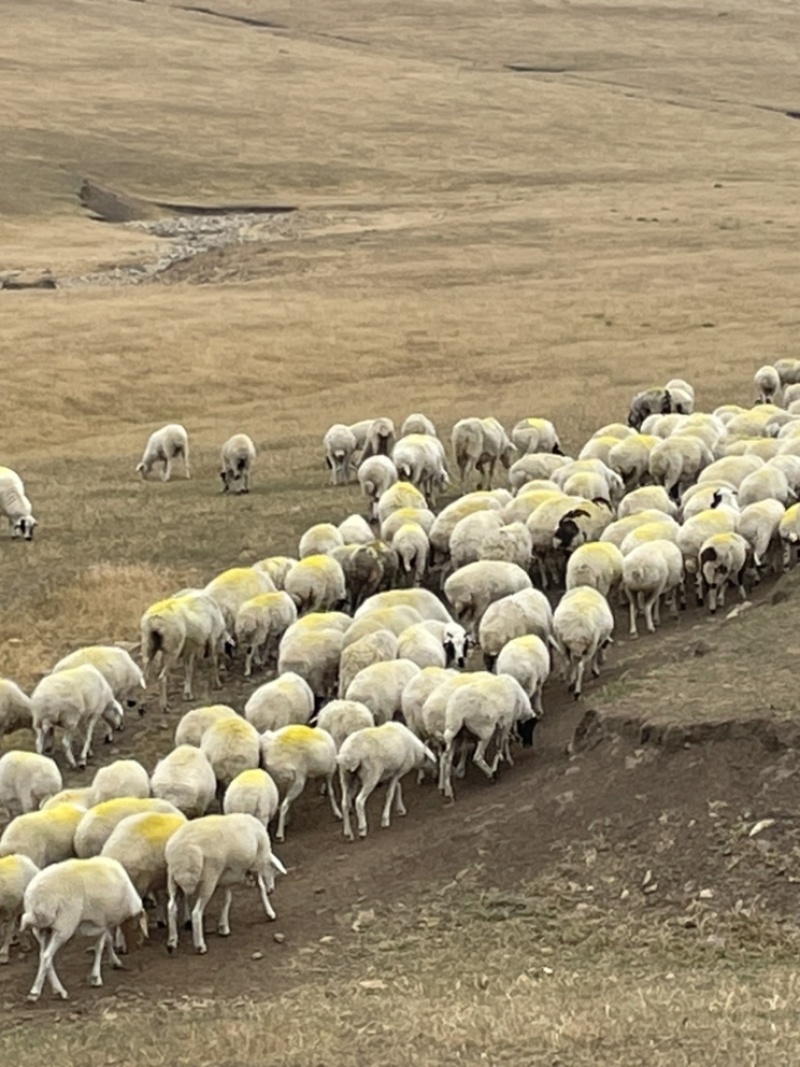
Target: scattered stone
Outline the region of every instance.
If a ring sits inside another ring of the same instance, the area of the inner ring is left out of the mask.
[[[374,909],[369,909],[365,910],[359,911],[357,916],[351,927],[354,932],[358,932],[363,928],[372,924],[376,918]]]
[[[648,869],[645,874],[642,881],[642,888],[646,887],[652,880],[652,870]]]
[[[259,951],[256,951],[251,954],[251,959],[256,960],[261,960],[264,956],[263,952]]]
[[[319,939],[319,943],[324,944],[329,944],[335,942],[335,937],[331,935],[325,935]]]
[[[279,932],[273,933],[273,940],[277,943],[282,944],[285,942],[286,938],[285,934]]]
[[[698,895],[699,899],[707,900],[708,899],[713,899],[714,895],[714,890],[706,888],[699,891]]]
[[[749,832],[748,836],[752,838],[756,836],[766,829],[774,825],[775,820],[771,818],[767,818],[756,822]]]
[[[359,981],[360,987],[367,990],[384,990],[388,988],[387,983],[380,979],[367,979]]]

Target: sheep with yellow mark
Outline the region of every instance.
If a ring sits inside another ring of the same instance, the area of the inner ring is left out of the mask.
[[[299,613],[332,611],[344,602],[347,594],[344,571],[339,563],[327,554],[313,554],[296,562],[288,572],[285,579],[285,591],[290,595],[296,606]]]
[[[61,773],[54,760],[45,756],[21,750],[11,750],[0,757],[0,804],[4,805],[11,817],[36,810],[51,797],[60,791],[63,783]]]
[[[260,741],[262,764],[279,787],[285,791],[279,810],[279,819],[275,837],[279,842],[284,839],[287,816],[292,803],[302,792],[308,779],[322,778],[326,783],[332,812],[337,819],[341,819],[342,815],[334,791],[333,782],[336,769],[336,746],[330,734],[323,730],[303,725],[291,725],[274,732],[268,731],[263,734]]]
[[[68,858],[74,855],[74,841],[76,830],[86,811],[80,806],[64,803],[47,809],[28,813],[18,816],[11,821],[0,836],[0,857],[16,854],[25,855],[41,868]]]
[[[245,651],[244,676],[250,677],[253,665],[261,666],[276,659],[280,639],[289,626],[297,620],[297,611],[294,600],[284,591],[261,594],[244,602],[237,612],[235,624],[235,634],[237,646]]]
[[[10,949],[16,930],[18,921],[23,913],[24,890],[39,870],[36,864],[25,855],[10,855],[0,859],[0,936],[0,965],[8,964],[10,956]]]

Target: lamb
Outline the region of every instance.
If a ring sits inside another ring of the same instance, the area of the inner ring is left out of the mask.
[[[369,503],[370,517],[377,517],[378,502],[386,491],[398,482],[399,478],[398,473],[392,460],[386,456],[373,456],[361,463],[358,469],[358,479],[362,494]]]
[[[426,416],[420,413],[411,413],[405,420],[401,428],[400,434],[401,438],[411,434],[426,434],[434,437],[438,436],[434,423]]]
[[[736,531],[745,538],[751,547],[755,566],[760,569],[767,562],[771,547],[778,548],[778,535],[779,527],[786,511],[779,501],[769,499],[749,504],[740,514]],[[773,561],[773,569],[778,570],[779,557]]]
[[[339,523],[337,528],[342,538],[344,545],[361,544],[366,544],[374,540],[375,535],[370,525],[361,514],[351,514]]]
[[[605,650],[613,641],[614,618],[607,601],[598,591],[586,586],[581,586],[564,594],[553,614],[553,632],[550,638],[551,645],[562,658],[568,670],[568,686],[576,700],[581,696],[584,672],[588,664],[593,676],[598,677]]]
[[[167,871],[165,852],[167,843],[174,833],[187,821],[186,816],[178,812],[143,812],[126,816],[116,826],[103,846],[100,855],[117,861],[124,867],[140,897],[148,896],[155,899],[163,922],[162,895],[166,889]]]
[[[291,725],[276,731],[262,734],[260,743],[263,766],[279,786],[284,785],[286,790],[279,809],[278,825],[275,836],[276,841],[283,841],[288,813],[292,803],[303,791],[307,778],[321,778],[325,780],[332,811],[337,820],[343,817],[336,799],[333,787],[333,779],[336,769],[336,746],[330,734],[323,730],[301,725]]]
[[[286,575],[285,590],[292,598],[300,613],[308,611],[328,611],[336,608],[345,600],[347,593],[344,572],[340,564],[327,555],[318,554],[309,556],[295,564]]]
[[[319,630],[301,631],[290,637],[288,631],[281,642],[278,663],[278,671],[280,675],[290,672],[297,674],[307,682],[319,704],[335,696],[337,684],[338,669],[343,645],[343,634],[338,630],[329,628]]]
[[[237,712],[232,708],[226,705],[211,705],[194,709],[184,714],[176,727],[174,742],[175,746],[190,745],[199,748],[203,734],[210,725],[222,718],[237,718]]]
[[[278,811],[280,801],[278,789],[275,783],[266,771],[256,768],[242,771],[231,781],[226,790],[223,801],[223,814],[244,813],[252,815],[266,827]]]
[[[511,434],[511,439],[515,447],[520,454],[531,453],[548,453],[563,456],[558,434],[553,423],[547,419],[533,417],[520,420],[513,428]]]
[[[107,717],[115,727],[121,728],[123,720],[123,710],[102,674],[91,664],[87,663],[44,677],[35,688],[31,698],[32,722],[36,737],[36,752],[43,755],[46,742],[52,740],[56,726],[63,730],[63,748],[70,767],[85,767],[91,748],[94,729],[101,718]],[[73,752],[73,739],[81,731],[84,738],[77,763]]]
[[[329,553],[333,549],[344,545],[344,539],[336,526],[331,523],[324,522],[313,525],[303,533],[298,546],[298,555],[301,560],[307,557]]]
[[[428,536],[422,527],[416,522],[408,522],[399,527],[390,542],[397,555],[400,572],[405,575],[408,582],[413,586],[419,586],[423,581],[428,564],[430,552],[430,544]]]
[[[671,397],[668,390],[661,388],[653,388],[637,394],[631,403],[628,418],[628,425],[639,432],[644,421],[651,414],[667,414],[671,412]]]
[[[290,569],[298,561],[294,558],[285,556],[272,556],[259,561],[253,565],[253,569],[260,571],[266,574],[274,584],[276,590],[280,591],[284,590],[285,582],[285,578]]]
[[[74,855],[74,836],[80,821],[85,813],[80,806],[65,803],[56,806],[19,815],[8,824],[0,837],[0,858],[16,854],[27,856],[37,867],[41,868],[68,858]]]
[[[204,816],[216,796],[217,782],[215,772],[204,753],[198,747],[188,744],[180,744],[157,763],[150,782],[153,797],[167,802],[188,818]]]
[[[0,465],[0,511],[7,517],[11,530],[11,539],[33,540],[35,528],[38,524],[32,513],[32,506],[26,494],[22,480],[16,471]]]
[[[185,479],[190,477],[188,435],[186,430],[181,424],[169,424],[154,432],[148,439],[142,459],[135,469],[145,479],[156,464],[162,464],[161,480],[165,482],[170,480],[173,460],[180,456],[183,461]]]
[[[211,580],[202,590],[202,594],[208,596],[217,604],[223,615],[228,633],[233,633],[238,612],[242,605],[251,599],[262,594],[276,591],[274,584],[265,572],[251,567],[236,567],[224,571]]]
[[[89,807],[93,807],[105,801],[119,797],[132,797],[145,798],[150,796],[150,781],[147,771],[140,763],[132,759],[122,759],[98,769],[92,782]]]
[[[323,444],[325,451],[325,462],[331,472],[331,485],[347,484],[353,459],[358,447],[357,439],[351,428],[343,424],[338,423],[330,427],[326,432],[323,439]]]
[[[187,903],[193,900],[191,911],[193,945],[200,954],[207,952],[203,929],[203,918],[206,907],[218,885],[225,889],[225,898],[217,929],[220,936],[228,936],[230,932],[229,918],[232,899],[231,886],[244,883],[255,878],[267,918],[274,921],[276,915],[267,895],[274,889],[274,871],[286,874],[284,866],[272,852],[268,830],[254,817],[246,812],[207,816],[184,825],[171,836],[166,846],[168,902],[168,951],[174,951],[178,944],[178,893],[182,892]]]
[[[478,636],[487,670],[492,669],[501,650],[510,640],[529,634],[537,634],[543,641],[548,641],[552,630],[553,611],[544,593],[531,588],[500,599],[489,606],[481,619]]]
[[[106,842],[117,825],[129,815],[147,813],[160,813],[175,814],[178,810],[172,803],[160,798],[139,798],[123,797],[105,801],[81,814],[74,831],[74,836],[69,854],[73,853],[80,858],[85,858],[100,854]]]
[[[352,734],[367,727],[373,727],[375,723],[374,716],[368,707],[361,702],[343,699],[338,699],[330,702],[320,711],[316,724],[317,728],[331,734],[338,753],[345,739]]]
[[[220,476],[223,483],[223,492],[228,492],[233,485],[237,485],[237,493],[249,493],[251,485],[251,474],[256,458],[256,449],[252,439],[246,434],[240,433],[232,436],[223,445],[221,451],[221,463]]]
[[[142,709],[146,687],[143,672],[125,649],[115,646],[94,645],[81,648],[62,658],[51,671],[52,674],[87,663],[94,665],[107,681],[119,703],[130,708],[138,706]]]
[[[60,791],[63,783],[61,773],[54,760],[42,755],[18,750],[10,750],[0,757],[0,801],[6,809],[10,817],[37,810],[45,802]]]
[[[515,458],[517,451],[501,425],[495,418],[490,417],[485,419],[475,418],[460,419],[454,426],[452,432],[452,446],[461,480],[462,491],[466,492],[467,481],[473,470],[477,470],[481,488],[491,489],[492,481],[498,459],[507,471]]]
[[[257,665],[276,660],[279,641],[290,625],[297,621],[297,608],[290,595],[284,591],[268,593],[263,593],[244,602],[238,610],[235,625],[236,644],[245,650],[244,676],[250,677],[254,660]]]
[[[767,463],[761,468],[746,477],[740,484],[738,494],[739,505],[743,508],[750,504],[763,500],[772,499],[779,501],[786,506],[796,501],[796,496],[789,486],[787,478],[783,471]]]
[[[550,479],[553,473],[568,462],[568,457],[547,453],[528,453],[515,460],[509,470],[509,483],[514,491],[518,491],[520,487],[530,480],[539,479]]]
[[[399,478],[420,488],[431,506],[435,507],[439,496],[449,484],[449,478],[443,445],[437,437],[425,434],[412,434],[400,439],[395,445],[392,451],[392,456]]]
[[[377,725],[393,719],[400,713],[402,691],[409,680],[418,673],[420,668],[413,662],[404,658],[371,664],[357,674],[346,690],[345,699],[357,701],[364,704],[372,711]]]
[[[601,498],[595,501],[587,501],[563,514],[555,530],[553,541],[553,547],[568,554],[572,552],[579,546],[588,542],[597,541],[607,526],[609,526],[614,516],[610,503]]]
[[[756,403],[771,404],[779,404],[783,403],[781,378],[775,367],[768,365],[764,365],[756,372],[753,379],[756,392]]]
[[[629,604],[630,620],[630,636],[639,636],[636,622],[637,610],[644,612],[648,632],[654,632],[656,624],[660,624],[659,611],[659,601],[662,595],[673,593],[673,611],[677,614],[675,595],[683,577],[683,559],[680,549],[670,541],[659,539],[637,546],[625,556],[623,564],[623,584]]]
[[[445,622],[453,622],[453,619],[437,596],[426,589],[393,589],[368,598],[355,613],[354,619],[357,620],[377,609],[401,606],[413,608],[423,618]]]
[[[511,640],[501,650],[496,661],[495,670],[498,675],[510,675],[520,684],[527,695],[538,719],[543,716],[542,694],[544,685],[550,673],[550,655],[547,645],[538,635],[528,634]]]
[[[314,712],[314,693],[304,678],[294,672],[288,671],[253,691],[244,707],[244,717],[256,730],[259,734],[267,730],[276,730],[293,723],[306,724]]]
[[[397,659],[398,638],[391,630],[378,629],[361,637],[342,649],[339,666],[338,696],[343,699],[350,684],[359,672],[372,664]],[[419,618],[418,614],[414,612],[415,617]],[[401,632],[407,632],[404,628]]]
[[[18,921],[23,914],[23,901],[25,890],[32,879],[39,872],[39,868],[25,855],[11,855],[0,859],[0,933],[6,926],[0,945],[0,965],[9,964],[10,949]]]
[[[23,728],[31,726],[31,700],[16,683],[9,679],[0,677],[0,737],[7,733],[11,733]]]
[[[511,730],[517,724],[536,718],[526,694],[517,680],[509,675],[481,674],[470,683],[457,687],[449,698],[446,706],[443,738],[445,749],[442,759],[441,783],[444,796],[453,800],[452,770],[456,738],[464,728],[478,740],[472,760],[490,779],[494,779],[501,759],[512,764],[509,746]],[[485,754],[491,740],[496,738],[496,749],[492,765],[486,761]]]
[[[424,495],[417,488],[407,481],[397,481],[388,487],[379,497],[375,509],[375,516],[381,526],[393,512],[400,509],[410,508],[422,510],[427,510],[427,502]]]
[[[711,614],[715,613],[717,605],[724,608],[725,600],[725,589],[728,582],[733,582],[737,585],[742,600],[746,599],[746,590],[744,584],[744,573],[748,556],[748,542],[739,534],[732,531],[713,535],[706,540],[701,547],[699,555],[699,565],[705,591],[708,610]]]
[[[77,933],[97,937],[90,980],[93,987],[102,986],[101,961],[104,947],[114,968],[123,966],[114,950],[113,937],[116,927],[121,927],[127,944],[134,944],[134,931],[143,939],[147,936],[147,921],[141,899],[123,866],[116,860],[106,857],[94,857],[90,859],[67,860],[35,875],[26,888],[21,929],[32,928],[40,944],[39,967],[27,1000],[37,1002],[46,977],[54,993],[67,1000],[68,995],[55,970],[54,961],[58,949]]]
[[[697,437],[684,434],[677,434],[670,437],[654,446],[650,454],[649,473],[654,482],[662,484],[673,499],[678,499],[682,491],[695,481],[704,468],[712,463],[714,458],[708,446]]]
[[[219,655],[225,645],[233,643],[222,610],[214,598],[204,593],[192,593],[160,601],[148,608],[143,615],[140,623],[141,643],[141,655],[145,677],[151,663],[160,655],[161,667],[158,675],[159,685],[159,703],[162,711],[166,711],[168,704],[168,687],[169,671],[181,661],[184,665],[183,699],[193,700],[194,665],[197,657],[210,657],[212,684],[217,688],[221,687],[219,675]]]
[[[379,783],[388,782],[381,822],[382,827],[389,828],[392,803],[398,815],[405,815],[400,779],[412,770],[436,765],[436,756],[406,726],[398,722],[387,722],[382,725],[364,728],[353,733],[344,740],[337,756],[342,794],[343,834],[349,840],[354,840],[350,817],[351,799],[358,781],[360,788],[354,799],[359,837],[364,838],[367,834],[366,802]]]
[[[211,725],[204,733],[199,750],[208,760],[216,776],[220,798],[224,790],[233,779],[243,771],[256,768],[259,764],[259,735],[255,728],[243,718],[224,718]]]
[[[566,591],[582,586],[589,586],[595,589],[608,599],[619,586],[622,579],[623,556],[616,544],[600,541],[582,544],[571,554],[567,564],[566,579]]]

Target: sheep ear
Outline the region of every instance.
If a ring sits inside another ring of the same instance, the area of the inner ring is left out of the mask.
[[[278,857],[271,853],[270,858],[270,862],[281,874],[286,875],[287,871],[285,867]]]

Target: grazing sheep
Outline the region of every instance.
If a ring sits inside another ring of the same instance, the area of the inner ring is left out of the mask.
[[[795,504],[787,509],[780,521],[778,531],[779,537],[784,546],[783,563],[786,568],[796,561],[797,547],[800,542],[800,504]]]
[[[365,637],[386,630],[396,637],[409,626],[422,621],[421,612],[404,604],[390,607],[373,610],[353,621],[345,633],[343,640],[343,651],[347,650]],[[395,658],[392,656],[381,655],[376,658],[369,658],[372,654],[366,646],[362,646],[369,662],[376,662],[382,659]],[[357,658],[347,662],[354,664],[359,663]],[[382,651],[379,646],[375,651]]]
[[[107,681],[119,703],[130,708],[142,705],[146,688],[143,672],[125,649],[115,646],[94,645],[81,648],[62,658],[50,672],[54,674],[60,671],[89,663],[96,667]]]
[[[507,504],[490,491],[476,491],[465,495],[447,505],[436,517],[428,532],[433,555],[437,554],[440,559],[448,558],[451,537],[458,522],[470,514],[480,511],[492,511],[501,512]]]
[[[184,714],[176,727],[174,742],[175,746],[190,745],[199,748],[203,735],[210,725],[222,718],[237,718],[237,712],[232,708],[226,705],[212,705],[194,709]]]
[[[492,603],[506,596],[533,587],[530,579],[522,568],[513,563],[491,560],[482,560],[458,569],[445,581],[444,593],[459,623],[464,626],[476,639],[483,614]]]
[[[323,440],[323,444],[325,451],[325,462],[331,472],[331,485],[347,484],[353,459],[358,447],[357,439],[351,428],[343,424],[335,424],[326,431]]]
[[[368,598],[355,613],[354,619],[359,620],[364,616],[376,610],[400,606],[412,608],[418,612],[423,619],[437,620],[443,622],[454,622],[453,618],[436,595],[428,590],[424,589],[393,589]]]
[[[742,600],[746,599],[746,590],[744,584],[744,575],[748,554],[748,542],[739,534],[732,531],[713,535],[702,544],[699,555],[699,565],[709,613],[715,613],[717,605],[724,607],[726,585],[731,582],[737,585]]]
[[[55,970],[54,961],[58,949],[77,933],[97,937],[90,980],[92,986],[102,986],[101,963],[104,947],[115,969],[123,966],[113,949],[114,932],[120,926],[127,945],[139,944],[147,935],[147,922],[142,901],[125,869],[117,860],[98,856],[90,859],[66,860],[36,874],[25,890],[21,929],[32,928],[40,945],[39,967],[28,997],[29,1002],[38,1000],[46,977],[54,993],[66,1000],[68,995]],[[141,940],[135,941],[134,935],[137,930]]]
[[[683,523],[701,511],[714,508],[723,508],[737,514],[740,510],[737,490],[732,488],[726,483],[709,482],[693,486],[683,494],[681,510]]]
[[[0,930],[3,934],[0,944],[0,965],[9,964],[10,949],[18,921],[23,913],[24,890],[40,869],[25,855],[10,855],[0,859]]]
[[[279,809],[279,819],[275,837],[279,842],[284,839],[286,821],[291,804],[302,793],[307,779],[321,778],[325,779],[332,812],[337,819],[342,819],[342,814],[334,794],[333,779],[336,768],[336,746],[330,734],[320,729],[302,725],[291,725],[274,732],[268,731],[262,734],[260,744],[262,761],[265,768],[278,785],[287,788]]]
[[[347,589],[346,606],[352,611],[356,610],[362,602],[382,589],[390,589],[396,580],[399,564],[397,554],[393,547],[380,540],[372,540],[366,544],[346,545],[332,551],[330,555],[341,565],[344,575]]]
[[[235,634],[237,645],[245,650],[244,676],[250,677],[254,661],[259,666],[277,659],[279,641],[290,625],[297,621],[297,609],[290,595],[284,591],[269,593],[263,593],[244,602],[238,610],[235,625]]]
[[[250,814],[266,827],[278,811],[280,800],[277,786],[267,772],[261,769],[256,768],[242,771],[231,781],[226,790],[223,801],[223,814],[242,813]]]
[[[213,768],[200,748],[190,744],[179,744],[174,749],[158,762],[152,775],[150,784],[153,797],[167,802],[188,818],[204,816],[215,797],[217,789],[217,779]]]
[[[247,434],[239,433],[229,438],[223,445],[221,451],[221,463],[220,476],[223,483],[223,492],[229,492],[232,486],[237,486],[236,493],[249,493],[251,485],[251,474],[256,458],[256,449],[252,440]]]
[[[32,513],[32,506],[26,494],[22,480],[14,470],[0,465],[0,511],[7,517],[11,530],[12,539],[33,540],[35,528],[38,524]]]
[[[176,950],[178,943],[178,892],[182,893],[187,903],[193,902],[191,908],[192,933],[195,950],[201,954],[207,951],[203,928],[203,918],[206,907],[218,885],[225,889],[225,898],[217,929],[220,936],[228,936],[230,932],[229,918],[232,899],[231,886],[248,882],[254,878],[268,919],[273,920],[277,917],[269,901],[269,894],[274,888],[275,871],[286,874],[284,866],[272,852],[269,836],[264,825],[247,812],[207,816],[185,824],[172,835],[166,845],[168,904],[168,950]]]
[[[400,713],[402,691],[406,684],[420,669],[415,662],[404,659],[393,660],[375,663],[361,670],[355,677],[346,690],[345,699],[357,701],[364,704],[371,710],[378,725],[394,718]]]
[[[623,556],[617,545],[607,542],[597,541],[581,545],[571,554],[567,564],[566,579],[566,591],[582,586],[589,586],[595,589],[608,599],[621,583],[622,578]]]
[[[397,659],[398,637],[390,630],[381,628],[365,634],[357,640],[342,649],[339,666],[338,697],[343,699],[350,684],[359,672],[372,664]],[[415,617],[419,619],[418,613],[412,612]],[[372,614],[368,619],[381,612]],[[407,628],[400,631],[405,633]]]
[[[185,477],[190,478],[188,435],[186,430],[181,424],[169,424],[154,432],[148,439],[142,459],[135,469],[143,478],[147,477],[156,464],[162,464],[161,480],[165,482],[170,479],[172,471],[172,463],[178,456],[182,457]]]
[[[635,547],[625,556],[623,564],[623,586],[629,603],[630,623],[630,636],[638,636],[636,620],[638,610],[644,614],[648,632],[654,632],[656,624],[660,624],[659,603],[661,596],[673,593],[673,611],[677,615],[675,595],[683,579],[683,559],[680,549],[672,541],[657,539]]]
[[[654,446],[650,454],[649,469],[650,476],[655,483],[662,484],[673,499],[679,499],[681,492],[695,481],[704,468],[713,462],[713,456],[707,445],[697,437],[677,433]]]
[[[524,522],[512,522],[504,525],[486,536],[481,547],[482,559],[513,563],[526,571],[530,566],[532,554],[532,536]]]
[[[16,683],[9,679],[0,677],[0,737],[7,733],[11,733],[26,727],[31,727],[31,700]]]
[[[655,509],[650,509],[629,515],[610,524],[601,535],[599,543],[606,543],[611,544],[620,549],[630,532],[642,526],[654,523],[675,522],[662,511]]]
[[[547,646],[541,638],[533,633],[510,640],[501,650],[496,661],[495,672],[499,675],[509,675],[516,679],[530,699],[531,706],[539,719],[543,715],[542,696],[543,687],[550,673],[550,654]],[[526,737],[525,741],[530,745],[533,740]]]
[[[618,507],[617,520],[645,511],[656,510],[672,518],[677,518],[679,508],[675,501],[671,499],[666,489],[660,485],[651,485],[638,488],[626,494]]]
[[[627,535],[620,546],[620,551],[623,557],[627,557],[634,549],[651,542],[665,540],[677,544],[680,527],[678,523],[664,515],[661,520],[637,526]]]
[[[487,670],[492,669],[501,650],[510,640],[534,633],[547,642],[552,630],[553,610],[546,596],[541,591],[530,588],[499,599],[489,606],[481,619],[478,636]]]
[[[779,501],[786,506],[796,501],[796,496],[790,487],[786,476],[783,471],[767,463],[763,467],[749,475],[741,482],[738,492],[738,501],[741,508],[762,500],[772,499]]]
[[[427,535],[422,526],[415,522],[408,522],[399,527],[392,539],[391,545],[397,555],[400,572],[412,586],[419,586],[424,579],[430,554],[430,543]]]
[[[449,667],[454,666],[464,668],[470,641],[465,629],[457,623],[446,623],[436,620],[426,620],[409,627],[399,635],[396,659],[409,659],[421,668],[432,666]]]
[[[370,525],[361,514],[351,514],[339,523],[337,528],[343,540],[343,545],[366,544],[374,540],[375,535]]]
[[[569,457],[548,453],[528,453],[515,460],[509,470],[509,483],[516,493],[526,482],[537,479],[550,479],[555,472],[569,462]]]
[[[756,403],[781,404],[783,400],[782,393],[781,378],[775,367],[768,365],[764,365],[756,372],[753,380],[756,393]]]
[[[41,868],[68,858],[74,855],[74,839],[76,830],[85,812],[81,806],[65,803],[56,806],[19,815],[8,824],[0,837],[0,857],[18,854],[27,856],[37,867]]]
[[[395,428],[392,420],[386,416],[370,420],[364,436],[363,448],[360,458],[362,462],[370,457],[380,455],[391,456],[395,442]]]
[[[391,543],[401,527],[407,524],[415,524],[420,526],[427,536],[428,535],[436,519],[435,513],[426,508],[403,507],[391,512],[380,526],[380,537],[384,542]]]
[[[618,443],[618,437],[609,435],[590,438],[581,449],[578,454],[578,462],[584,462],[591,460],[601,463],[610,469],[610,453]],[[554,480],[558,474],[565,472],[567,468],[563,466],[554,476]]]
[[[483,546],[485,541],[492,533],[496,533],[503,525],[504,518],[501,512],[493,510],[479,510],[466,515],[456,523],[450,536],[448,549],[453,568],[457,569],[468,564],[482,559]]]
[[[140,623],[141,641],[141,655],[145,677],[151,663],[160,655],[161,667],[158,675],[160,709],[166,711],[168,704],[168,687],[169,671],[181,661],[184,665],[183,699],[192,700],[195,659],[207,657],[211,660],[211,683],[217,688],[221,687],[219,675],[219,656],[225,645],[232,643],[223,612],[216,600],[206,593],[202,592],[162,600],[148,608],[143,615]]]
[[[426,416],[420,413],[411,413],[405,420],[401,428],[400,437],[402,438],[411,434],[426,434],[434,437],[438,436],[434,423]]]
[[[553,613],[553,632],[550,638],[551,645],[561,657],[567,669],[568,688],[577,700],[581,695],[584,672],[588,664],[593,676],[598,676],[606,647],[611,644],[614,625],[613,615],[606,599],[598,591],[586,586],[581,586],[564,594]]]
[[[553,500],[565,498],[566,494],[552,481],[534,481],[522,486],[517,495],[512,501],[499,515],[503,523],[526,522],[534,511],[543,503]],[[487,514],[497,514],[492,511]]]
[[[40,809],[44,811],[63,804],[69,804],[80,808],[85,811],[89,809],[92,790],[90,785],[86,787],[70,788],[63,789],[58,792],[40,804]]]
[[[581,545],[598,540],[605,528],[611,524],[614,514],[609,502],[600,498],[596,501],[588,501],[562,514],[554,533],[553,544],[554,549],[569,554]]]
[[[480,488],[491,489],[494,472],[498,459],[507,471],[516,457],[517,450],[496,418],[468,418],[459,420],[452,429],[452,446],[461,481],[462,491],[466,492],[467,481],[473,470],[478,471]]]
[[[564,577],[566,560],[564,554],[556,545],[556,533],[563,518],[569,513],[579,508],[583,509],[591,503],[581,498],[554,495],[538,506],[525,522],[531,536],[532,562],[536,566],[541,587],[546,589],[552,584],[561,584]],[[596,518],[601,515],[594,504],[592,508]]]
[[[406,726],[398,722],[387,722],[381,725],[366,727],[351,734],[344,740],[337,756],[342,794],[343,833],[347,839],[354,840],[350,819],[350,804],[358,781],[360,788],[355,796],[355,806],[359,836],[363,838],[367,836],[366,802],[379,783],[388,782],[381,822],[382,827],[389,828],[393,801],[398,815],[406,815],[402,797],[401,778],[412,770],[426,766],[436,767],[436,757]]]
[[[373,456],[361,463],[358,469],[358,479],[362,494],[367,499],[371,518],[377,517],[378,503],[382,496],[394,485],[399,481],[398,473],[394,464],[388,456]]]
[[[332,701],[325,705],[320,712],[316,722],[316,727],[329,733],[333,739],[338,753],[345,739],[351,734],[359,730],[375,725],[374,716],[368,707],[358,701],[338,699]]]
[[[318,704],[336,695],[338,671],[343,645],[343,636],[340,630],[330,628],[317,630],[299,631],[292,635],[287,631],[281,642],[278,663],[279,675],[292,672],[305,680],[311,689]]]
[[[530,417],[521,420],[512,428],[511,439],[515,447],[520,454],[533,453],[548,453],[563,456],[559,438],[553,423],[543,418]]]
[[[46,743],[52,741],[56,726],[63,730],[62,745],[70,767],[85,767],[91,748],[94,730],[101,718],[107,717],[116,728],[122,728],[123,710],[102,674],[91,664],[87,663],[46,676],[38,683],[31,696],[32,722],[36,738],[36,752],[43,755]],[[72,748],[73,740],[79,732],[83,733],[83,742],[77,763]]]
[[[789,358],[784,358],[776,361],[774,367],[778,374],[782,385],[800,383],[800,360]]]
[[[255,728],[243,718],[223,718],[206,729],[201,741],[200,750],[210,764],[216,776],[220,798],[227,785],[242,771],[259,767],[259,735]]]
[[[276,730],[293,723],[306,724],[314,712],[314,694],[305,679],[291,671],[287,671],[254,691],[248,699],[244,709],[244,717],[260,734],[267,730]]]
[[[81,812],[81,816],[74,829],[74,836],[69,854],[73,854],[81,858],[99,855],[115,827],[125,818],[130,815],[146,813],[160,813],[175,814],[179,810],[172,803],[160,798],[138,798],[124,797],[105,801],[85,812]]]
[[[285,591],[292,597],[299,613],[333,610],[343,603],[347,594],[344,571],[336,560],[325,554],[310,555],[294,564],[287,574],[285,581]]]
[[[340,547],[344,544],[342,535],[336,526],[331,523],[324,522],[313,525],[303,533],[299,542],[298,555],[301,560],[307,557],[329,553],[333,549]]]
[[[450,483],[443,444],[437,437],[425,434],[412,434],[400,439],[395,445],[392,451],[392,456],[399,478],[417,487],[421,490],[432,507],[436,506],[438,497]]]
[[[287,629],[280,643],[287,643],[293,641],[301,634],[331,629],[336,630],[343,634],[347,631],[353,621],[351,616],[341,611],[321,611],[307,613],[301,617]]]
[[[737,515],[723,507],[704,510],[694,515],[683,524],[678,532],[677,543],[683,555],[685,571],[687,575],[695,575],[697,580],[697,602],[703,601],[699,557],[702,545],[712,534],[736,531]]]
[[[405,481],[397,481],[387,488],[380,496],[376,504],[375,515],[381,526],[392,513],[400,509],[412,508],[422,510],[427,510],[427,502],[424,495],[416,487]]]
[[[780,557],[777,551],[779,546],[778,535],[780,524],[785,514],[785,508],[779,501],[768,499],[752,503],[743,509],[738,519],[737,532],[746,539],[751,548],[755,566],[760,569],[767,562],[772,546],[776,549],[773,569],[778,571]]]
[[[61,790],[63,783],[61,773],[54,760],[42,755],[18,750],[10,750],[0,757],[0,801],[11,817],[39,809],[42,804]]]
[[[132,797],[145,798],[150,796],[150,783],[148,773],[140,763],[132,759],[121,759],[97,770],[92,782],[89,807],[95,806],[107,800],[123,797]]]
[[[162,899],[167,883],[166,845],[173,834],[187,821],[185,815],[179,812],[145,812],[127,816],[118,823],[103,846],[100,855],[116,860],[124,867],[140,897],[148,896],[156,899],[161,922],[164,918]]]
[[[222,612],[227,630],[232,634],[235,628],[236,617],[241,606],[249,600],[264,593],[276,592],[274,584],[266,572],[250,567],[236,567],[224,571],[211,580],[201,592],[212,599]]]
[[[637,431],[641,431],[644,420],[649,416],[655,414],[667,414],[671,412],[671,397],[668,390],[661,388],[654,388],[638,393],[633,399],[630,406],[628,418],[628,425]]]
[[[401,711],[403,722],[418,736],[425,739],[426,733],[422,715],[422,711],[426,701],[433,691],[445,680],[461,676],[457,670],[435,667],[425,667],[416,675],[412,677],[405,687],[401,696]]]
[[[283,591],[285,584],[285,579],[287,574],[293,565],[298,561],[294,557],[280,556],[268,557],[254,564],[253,569],[265,573],[273,583],[277,591]]]

